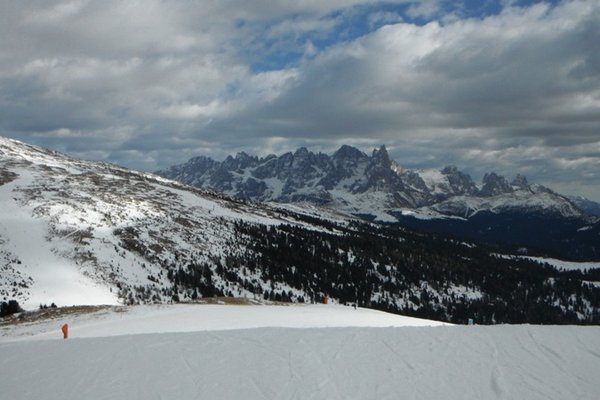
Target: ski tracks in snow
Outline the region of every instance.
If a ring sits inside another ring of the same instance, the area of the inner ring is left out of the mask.
[[[478,326],[472,327],[338,328],[261,328],[220,331],[132,335],[98,338],[0,343],[0,384],[3,398],[62,400],[147,399],[195,399],[218,398],[269,399],[443,399],[447,400],[490,399],[542,399],[546,400],[571,398],[594,400],[600,398],[600,389],[597,384],[597,372],[600,368],[600,331],[598,327]]]

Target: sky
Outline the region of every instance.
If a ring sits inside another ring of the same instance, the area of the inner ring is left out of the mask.
[[[392,159],[407,168],[441,168],[452,163],[478,180],[490,170],[512,177],[518,173],[567,194],[582,195],[600,202],[600,1],[426,0],[371,1],[367,0],[303,0],[289,1],[245,0],[18,1],[0,0],[0,135],[65,152],[86,159],[107,161],[143,171],[155,171],[202,154],[218,160],[241,151],[256,155],[281,154],[303,146],[330,154],[345,143],[369,152],[385,143]]]

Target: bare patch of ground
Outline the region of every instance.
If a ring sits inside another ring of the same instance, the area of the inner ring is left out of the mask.
[[[114,306],[102,305],[100,306],[82,306],[62,307],[41,309],[33,311],[27,311],[0,319],[0,327],[5,326],[39,322],[44,320],[60,318],[71,315],[78,315],[95,313],[101,311],[127,312],[127,307],[119,306]]]

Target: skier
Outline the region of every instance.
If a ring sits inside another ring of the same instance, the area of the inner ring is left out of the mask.
[[[64,324],[61,328],[64,338],[65,339],[69,338],[68,337],[68,324]]]

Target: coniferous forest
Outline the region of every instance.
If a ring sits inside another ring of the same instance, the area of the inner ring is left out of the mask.
[[[514,323],[566,324],[600,324],[600,289],[593,281],[600,281],[600,270],[574,271],[559,271],[553,267],[524,258],[502,255],[515,254],[514,249],[483,243],[467,242],[446,236],[410,231],[396,225],[371,225],[357,222],[344,226],[335,226],[336,234],[290,226],[261,226],[239,222],[235,226],[238,242],[228,250],[222,261],[215,260],[215,265],[197,263],[169,270],[176,294],[186,289],[192,299],[220,295],[238,295],[214,282],[228,282],[266,300],[290,302],[321,302],[326,297],[344,304],[366,307],[412,316],[435,319],[462,324],[472,321],[479,324]]]

